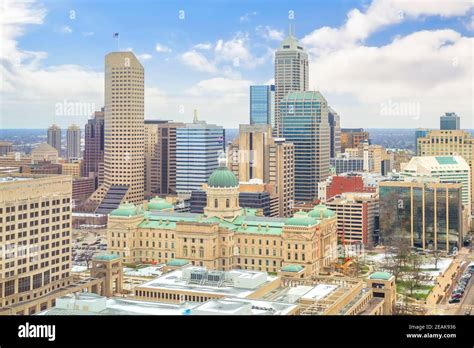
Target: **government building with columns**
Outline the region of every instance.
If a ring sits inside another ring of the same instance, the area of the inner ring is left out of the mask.
[[[203,185],[207,195],[207,203],[203,214],[174,212],[172,205],[157,197],[140,206],[129,203],[122,204],[109,214],[107,237],[109,251],[122,258],[122,262],[134,264],[148,262],[165,263],[181,261],[212,270],[226,271],[236,269],[277,272],[284,267],[298,265],[304,268],[304,276],[319,273],[337,262],[337,226],[335,213],[323,205],[316,206],[309,212],[297,212],[291,218],[281,218],[260,216],[256,210],[239,208],[239,184],[235,175],[225,165],[225,160],[221,160],[219,166],[208,179],[208,183]]]

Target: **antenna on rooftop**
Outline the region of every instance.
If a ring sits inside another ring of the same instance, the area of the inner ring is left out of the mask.
[[[196,123],[197,123],[198,119],[198,113],[197,109],[194,109],[194,113],[193,122]]]

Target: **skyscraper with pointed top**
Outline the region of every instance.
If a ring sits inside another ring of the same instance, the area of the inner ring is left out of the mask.
[[[309,78],[308,55],[302,46],[294,35],[294,29],[290,22],[288,35],[283,41],[275,54],[275,132],[279,137],[281,134],[280,126],[281,124],[279,103],[286,95],[290,91],[308,91]]]

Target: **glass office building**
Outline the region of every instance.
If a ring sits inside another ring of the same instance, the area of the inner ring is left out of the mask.
[[[318,197],[318,182],[324,181],[330,174],[329,168],[330,164],[330,128],[328,120],[328,107],[327,102],[323,96],[317,91],[308,91],[304,92],[290,92],[280,101],[281,129],[281,135],[286,141],[294,143],[295,173],[295,201],[312,201]]]
[[[455,248],[459,249],[462,241],[463,233],[461,184],[432,183],[420,182],[389,181],[380,183],[379,190],[380,225],[380,242],[384,245],[400,246],[400,242],[412,247],[450,252]]]
[[[441,116],[440,119],[440,130],[459,130],[460,128],[460,117],[456,115],[457,114],[452,112],[450,113],[445,113],[445,115]]]
[[[275,108],[274,110],[275,86],[273,85],[255,85],[250,87],[250,124],[267,124],[272,125],[272,128],[274,128],[275,122]]]

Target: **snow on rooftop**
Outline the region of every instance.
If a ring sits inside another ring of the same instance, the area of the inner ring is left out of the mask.
[[[318,284],[308,292],[302,296],[302,299],[311,300],[319,300],[324,298],[327,296],[336,289],[339,287],[337,285],[327,284]]]

